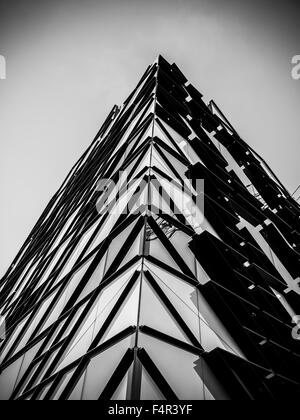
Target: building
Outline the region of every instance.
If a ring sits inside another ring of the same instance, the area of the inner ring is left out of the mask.
[[[1,331],[0,399],[198,400],[241,399],[274,400],[299,396],[300,346],[297,336],[297,316],[300,312],[299,284],[300,208],[263,159],[243,141],[215,103],[206,104],[201,95],[174,64],[170,65],[161,55],[146,71],[136,88],[121,107],[114,107],[89,148],[74,166],[59,190],[53,197],[4,277],[0,282],[0,311],[3,327]]]

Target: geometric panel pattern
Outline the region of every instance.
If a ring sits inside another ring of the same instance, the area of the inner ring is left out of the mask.
[[[300,395],[300,343],[293,336],[293,319],[300,311],[300,208],[263,159],[242,140],[215,102],[205,103],[202,94],[189,82],[176,65],[160,57],[147,69],[137,86],[121,107],[114,107],[88,149],[71,170],[61,187],[51,200],[0,283],[0,400],[168,400],[277,399]]]

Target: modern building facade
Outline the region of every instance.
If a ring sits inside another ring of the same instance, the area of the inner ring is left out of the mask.
[[[188,81],[175,64],[170,65],[161,55],[146,71],[136,88],[120,108],[114,107],[89,148],[74,166],[59,190],[53,197],[7,272],[0,282],[0,399],[25,400],[269,400],[292,398],[300,396],[300,343],[297,339],[297,316],[300,312],[300,208],[263,159],[243,141],[215,103],[206,104],[200,92]]]

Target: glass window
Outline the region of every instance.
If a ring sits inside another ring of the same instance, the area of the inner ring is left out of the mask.
[[[165,400],[164,396],[163,396],[158,387],[154,382],[151,377],[146,370],[147,369],[143,369],[142,372],[141,394],[141,400],[146,400],[161,401]]]
[[[123,401],[127,399],[127,394],[129,377],[129,373],[127,373],[121,382],[118,388],[112,397],[112,400],[115,401]]]
[[[152,265],[150,269],[153,276],[176,310],[193,333],[196,338],[200,341],[200,323],[198,307],[194,305],[192,298],[196,289],[192,286],[171,274]]]
[[[15,387],[16,383],[22,364],[24,356],[23,356],[19,358],[19,359],[9,366],[1,373],[0,378],[0,400],[8,400],[10,397]]]
[[[106,341],[130,326],[137,326],[139,308],[140,290],[140,280],[138,279],[135,285],[126,299],[104,337],[104,341]]]
[[[130,339],[126,339],[121,342],[110,348],[103,353],[93,358],[90,363],[87,369],[86,378],[84,386],[83,395],[83,400],[97,400],[103,391],[108,382],[125,354],[131,343]]]
[[[140,325],[145,325],[167,334],[184,342],[189,342],[177,323],[156,293],[148,283],[148,281],[144,278],[142,286],[141,312],[140,321]]]
[[[150,337],[141,334],[141,337],[139,346],[144,347],[150,357],[173,390],[179,399],[184,400],[204,400],[204,385],[202,380],[199,376],[195,369],[195,364],[199,357],[175,347]]]

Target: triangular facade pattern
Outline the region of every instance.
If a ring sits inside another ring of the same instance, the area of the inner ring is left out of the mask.
[[[300,343],[295,339],[293,317],[300,314],[299,282],[300,278],[300,208],[261,157],[243,141],[215,103],[205,104],[203,97],[174,64],[170,64],[160,56],[146,71],[136,88],[120,108],[115,106],[88,149],[71,170],[63,184],[50,202],[7,272],[0,282],[1,343],[0,352],[0,399],[27,400],[162,400],[277,399],[300,396]],[[205,206],[192,216],[180,198],[180,187],[186,184],[195,205],[201,197]],[[178,194],[171,194],[170,183],[178,185]],[[197,180],[204,179],[204,191],[197,188]],[[111,179],[119,186],[109,191]]]

